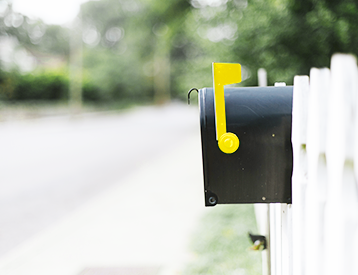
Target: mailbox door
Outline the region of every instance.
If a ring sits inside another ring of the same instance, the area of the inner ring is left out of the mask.
[[[240,145],[237,151],[232,154],[225,154],[218,147],[216,138],[215,125],[214,95],[212,87],[199,90],[199,103],[203,159],[205,196],[205,206],[212,206],[216,204],[245,203],[291,203],[292,150],[291,139],[291,126],[292,98],[293,86],[284,87],[262,87],[240,88],[225,88],[225,96],[227,131],[234,133],[239,137]]]

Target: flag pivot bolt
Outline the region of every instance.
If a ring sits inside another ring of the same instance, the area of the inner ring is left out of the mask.
[[[218,145],[221,151],[227,154],[231,154],[235,152],[239,147],[240,143],[238,137],[233,133],[227,132],[229,133],[224,133],[220,138],[218,142]]]

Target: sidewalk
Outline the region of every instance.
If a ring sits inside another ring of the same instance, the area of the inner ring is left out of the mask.
[[[0,275],[68,275],[97,274],[156,275],[179,274],[180,269],[191,256],[187,246],[190,236],[203,213],[211,210],[204,208],[200,137],[199,130],[177,144],[172,144],[172,148],[164,148],[165,153],[149,163],[145,164],[122,180],[58,223],[12,251],[0,259]],[[119,270],[126,271],[121,274]]]

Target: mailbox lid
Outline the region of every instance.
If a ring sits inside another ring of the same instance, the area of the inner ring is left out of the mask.
[[[205,198],[205,202],[208,207],[216,204],[241,203],[291,203],[292,150],[291,140],[292,100],[293,86],[284,87],[260,87],[238,88],[225,88],[225,95],[226,117],[227,123],[227,131],[234,133],[240,138],[240,148],[234,154],[225,154],[218,147],[216,138],[215,125],[214,92],[212,88],[199,89],[199,103],[203,159]]]

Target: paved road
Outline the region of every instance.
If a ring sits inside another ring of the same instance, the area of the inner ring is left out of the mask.
[[[139,108],[119,114],[95,114],[73,119],[62,117],[0,124],[0,274],[77,274],[86,267],[96,265],[106,266],[137,265],[158,266],[163,271],[175,267],[183,258],[187,238],[198,218],[204,209],[203,204],[198,116],[197,109],[180,104],[172,104],[167,106]]]

